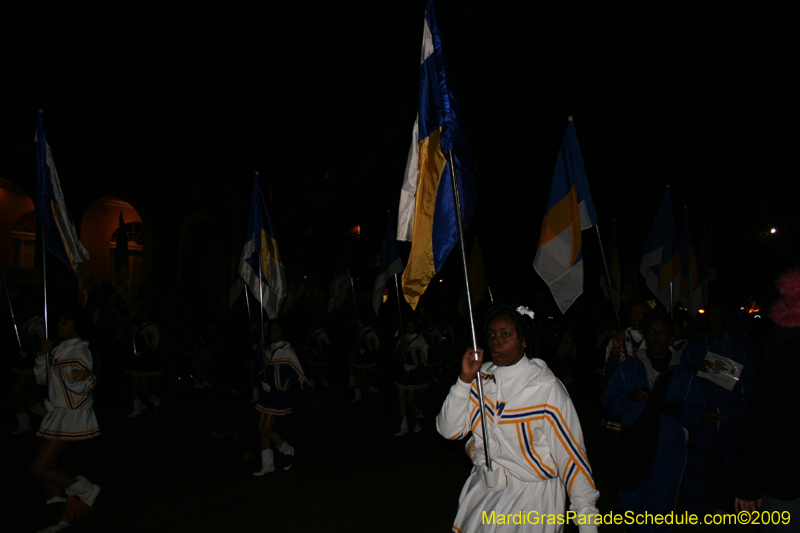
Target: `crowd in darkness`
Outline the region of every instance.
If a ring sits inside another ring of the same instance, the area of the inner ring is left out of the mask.
[[[240,399],[241,409],[260,409],[261,421],[252,427],[251,444],[258,475],[268,474],[274,466],[291,468],[294,451],[281,434],[280,417],[291,412],[291,404],[274,404],[271,389],[289,389],[289,379],[306,390],[313,407],[342,413],[345,403],[373,402],[377,394],[396,396],[384,418],[391,419],[398,439],[410,433],[434,431],[433,422],[445,395],[461,373],[462,355],[472,343],[468,319],[443,303],[428,302],[415,312],[404,306],[402,321],[392,300],[376,316],[367,293],[358,294],[330,313],[325,291],[299,295],[290,309],[275,320],[269,320],[252,298],[241,296],[222,319],[175,291],[163,295],[141,286],[130,295],[107,284],[92,291],[77,313],[52,308],[49,341],[45,340],[38,293],[29,289],[10,291],[23,348],[18,350],[7,310],[2,313],[3,343],[7,372],[6,414],[18,417],[12,435],[36,430],[43,414],[44,387],[37,387],[31,372],[42,349],[59,343],[54,324],[74,316],[81,338],[90,341],[95,410],[104,417],[134,418],[171,408],[171,398],[215,388]],[[726,513],[756,508],[797,511],[797,486],[758,471],[761,458],[785,451],[779,443],[773,451],[765,448],[776,405],[790,412],[797,403],[788,393],[797,344],[800,273],[791,270],[780,287],[785,314],[710,306],[695,318],[677,307],[672,317],[646,296],[629,300],[621,314],[623,328],[618,331],[610,305],[579,304],[564,317],[534,319],[534,355],[545,362],[569,392],[580,420],[590,457],[600,458],[593,474],[599,487],[615,492],[617,501],[607,511]],[[730,391],[703,377],[714,369],[706,357],[709,352],[734,360],[743,369]],[[265,379],[277,361],[263,355],[282,347],[292,348],[286,362],[293,374]],[[681,398],[657,384],[663,375],[682,385]],[[62,523],[48,491],[50,505],[43,516],[52,524]],[[797,472],[797,460],[786,456],[786,468]],[[478,343],[484,343],[481,318],[477,318]],[[748,409],[754,405],[759,417],[748,416]],[[272,446],[280,453],[272,459]]]

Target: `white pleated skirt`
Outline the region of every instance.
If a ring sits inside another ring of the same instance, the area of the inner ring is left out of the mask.
[[[56,407],[53,411],[47,413],[36,435],[46,439],[69,440],[75,441],[91,439],[100,435],[98,423],[92,408],[76,409],[60,408]]]
[[[533,531],[547,533],[560,533],[564,527],[566,497],[563,483],[560,478],[531,482],[522,481],[507,473],[507,486],[497,493],[485,484],[483,470],[475,467],[462,490],[459,501],[459,509],[451,531],[460,533],[485,532],[519,533]]]

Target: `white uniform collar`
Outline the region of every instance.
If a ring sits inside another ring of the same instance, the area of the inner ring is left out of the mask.
[[[518,362],[513,365],[500,367],[495,366],[489,370],[504,381],[510,380],[528,370],[531,362],[528,358],[523,355],[523,356]]]
[[[643,335],[641,334],[639,330],[636,330],[632,328],[628,328],[628,331],[631,337],[635,342],[639,342],[643,339]]]

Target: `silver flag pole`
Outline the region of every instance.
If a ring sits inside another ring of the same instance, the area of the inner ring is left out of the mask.
[[[2,275],[2,283],[7,295],[7,298],[10,312],[13,326],[20,350],[22,350],[21,338],[20,337],[16,320],[14,313],[10,296],[10,291],[5,277],[4,270],[1,262],[0,265],[0,275]]]
[[[463,228],[461,204],[455,165],[455,160],[451,149],[449,152],[449,158],[454,201],[456,209],[456,216],[458,236],[460,247],[461,259],[464,275],[467,305],[469,312],[470,325],[473,345],[473,350],[478,351],[478,346],[473,314],[470,290],[465,247],[463,233]],[[480,411],[482,433],[484,444],[484,451],[487,470],[492,471],[492,464],[489,452],[489,444],[485,421],[485,413],[484,396],[482,386],[480,370],[477,372],[476,379],[480,401],[478,402]]]

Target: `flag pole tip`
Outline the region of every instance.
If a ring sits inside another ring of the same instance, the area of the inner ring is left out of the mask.
[[[573,116],[568,116],[568,121],[572,122],[573,120]]]
[[[255,175],[258,176],[259,174],[258,170],[257,172],[256,170]]]
[[[43,114],[44,112],[44,110],[43,109],[39,109],[38,112],[39,114]]]

